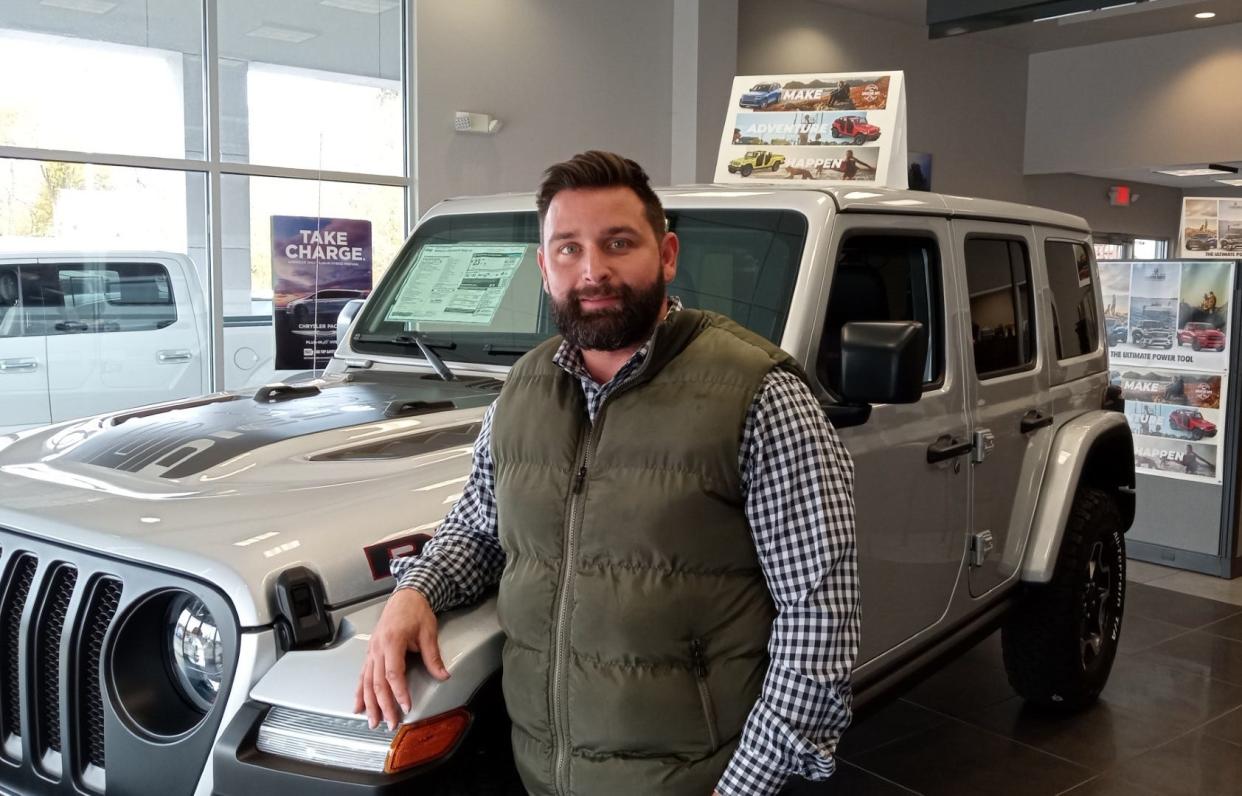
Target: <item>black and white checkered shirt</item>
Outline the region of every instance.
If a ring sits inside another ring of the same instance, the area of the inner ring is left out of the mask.
[[[850,674],[859,646],[859,591],[855,545],[852,462],[808,387],[794,374],[774,370],[764,379],[748,411],[740,448],[739,465],[747,516],[765,578],[778,612],[769,644],[770,662],[760,697],[748,716],[739,745],[717,787],[722,796],[752,796],[777,793],[792,775],[821,780],[833,774],[835,745],[851,718]],[[499,580],[506,559],[499,543],[494,468],[489,447],[494,404],[487,411],[473,453],[473,468],[461,497],[420,556],[392,561],[399,588],[418,588],[437,612],[474,601]],[[650,340],[603,386],[596,384],[584,368],[580,350],[563,343],[553,361],[581,381],[592,423],[609,394],[632,377],[649,352]],[[670,300],[670,313],[681,308],[676,298]]]

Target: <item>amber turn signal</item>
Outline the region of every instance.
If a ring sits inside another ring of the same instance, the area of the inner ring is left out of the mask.
[[[394,773],[436,760],[452,751],[468,729],[472,721],[472,715],[464,707],[453,710],[401,727],[391,743],[384,769],[385,773]]]

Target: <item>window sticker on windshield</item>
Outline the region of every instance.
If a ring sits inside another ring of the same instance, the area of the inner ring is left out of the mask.
[[[401,321],[487,325],[491,323],[516,271],[531,248],[525,245],[463,244],[427,244],[420,250],[386,317],[385,321]]]

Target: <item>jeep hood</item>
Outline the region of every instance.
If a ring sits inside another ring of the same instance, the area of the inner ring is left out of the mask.
[[[320,573],[329,605],[335,606],[391,589],[391,578],[373,579],[363,547],[412,532],[432,533],[461,492],[470,469],[471,451],[485,408],[496,396],[501,382],[491,378],[464,378],[454,383],[409,373],[369,375],[367,380],[317,381],[319,392],[258,401],[252,394],[220,394],[127,413],[118,413],[0,437],[0,527],[191,575],[222,588],[232,599],[243,627],[271,622],[270,585],[283,570],[299,564]]]

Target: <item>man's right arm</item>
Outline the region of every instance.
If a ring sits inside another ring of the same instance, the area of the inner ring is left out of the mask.
[[[450,676],[439,655],[436,612],[475,601],[499,579],[505,560],[499,541],[493,464],[489,448],[494,405],[487,410],[473,452],[472,470],[462,494],[441,527],[418,556],[395,559],[390,568],[398,583],[371,635],[355,695],[355,712],[365,712],[372,729],[383,719],[393,729],[411,705],[406,679],[406,654],[416,651],[433,677],[443,681]]]
[[[435,612],[476,602],[488,588],[498,582],[505,563],[505,557],[499,541],[495,488],[495,472],[490,449],[491,429],[495,406],[494,402],[486,412],[473,451],[472,469],[462,494],[437,531],[418,556],[394,559],[389,567],[397,580],[397,590],[412,588],[423,594]]]

